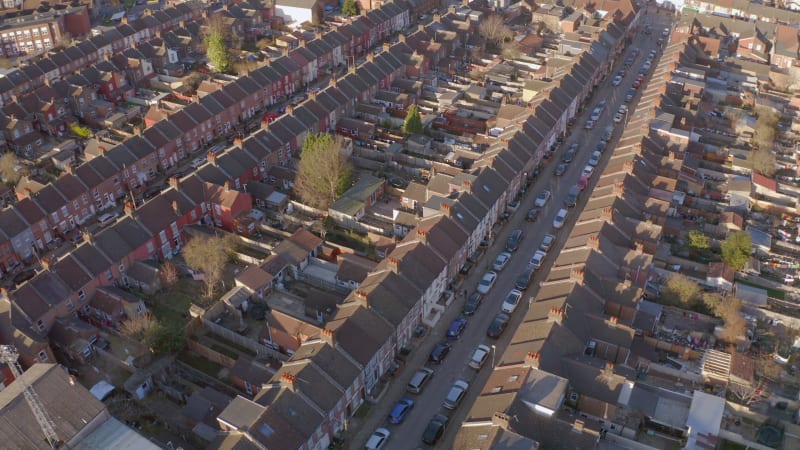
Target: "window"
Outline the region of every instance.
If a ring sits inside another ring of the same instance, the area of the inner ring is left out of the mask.
[[[112,280],[113,278],[113,273],[111,269],[110,269],[106,272],[106,276],[107,280]]]
[[[125,267],[124,263],[121,263],[118,268],[121,273],[125,272]]]
[[[86,295],[84,289],[83,291],[82,289],[78,291],[78,296],[79,300],[83,301],[86,299]]]
[[[197,219],[197,215],[195,210],[192,210],[190,214],[191,218],[193,221]]]
[[[88,196],[85,194],[82,195],[82,200],[84,205],[88,204]]]
[[[80,205],[79,201],[78,200],[74,200],[73,202],[73,206],[76,211],[79,209]]]
[[[68,299],[66,303],[67,309],[71,312],[74,308],[74,304],[71,299]]]
[[[42,320],[38,320],[37,323],[37,329],[38,327],[39,331],[44,332],[46,327],[45,328],[45,324]]]
[[[153,253],[154,249],[154,245],[152,241],[151,241],[149,242],[148,242],[146,247],[148,252],[149,253]]]
[[[40,362],[45,363],[43,362],[47,362],[48,358],[46,351],[40,351],[38,354],[38,358]]]
[[[59,218],[58,211],[54,211],[51,215],[52,218],[54,222],[58,222],[59,220]]]

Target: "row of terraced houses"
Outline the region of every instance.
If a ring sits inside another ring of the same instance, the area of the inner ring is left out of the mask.
[[[342,427],[389,367],[397,351],[409,342],[412,331],[447,288],[447,282],[480,243],[533,168],[612,65],[637,17],[631,3],[606,1],[602,7],[621,12],[605,23],[595,48],[577,57],[569,73],[556,82],[556,87],[512,120],[473,169],[471,181],[455,187],[454,195],[430,198],[425,207],[428,213],[338,309],[319,337],[305,342],[253,400],[240,396],[218,416],[219,425],[228,432],[218,444],[227,447],[242,439],[264,448],[327,448],[331,435]],[[271,168],[285,162],[300,146],[306,132],[331,130],[339,118],[349,117],[358,101],[368,101],[377,90],[391,86],[393,80],[407,76],[414,51],[402,38],[378,54],[369,54],[366,61],[282,116],[219,155],[190,176],[170,181],[170,188],[137,209],[127,208],[124,217],[57,261],[44,261],[45,269],[0,302],[0,327],[3,341],[17,345],[24,363],[54,360],[45,337],[56,318],[84,309],[98,286],[125,282],[125,270],[139,260],[168,257],[185,239],[182,227],[210,218],[213,222],[225,207],[250,194],[238,191],[247,181],[264,179]],[[51,237],[55,230],[73,225],[70,218],[82,217],[80,209],[100,199],[95,210],[118,199],[126,176],[123,168],[136,168],[147,173],[150,167],[162,165],[178,152],[189,153],[202,144],[203,136],[217,133],[217,123],[242,121],[272,103],[274,93],[297,90],[305,67],[291,54],[274,61],[176,113],[137,136],[72,170],[61,179],[2,212],[0,226],[9,235],[0,254],[9,255]],[[367,50],[408,26],[410,10],[404,3],[388,3],[378,10],[386,22],[369,26],[366,41],[334,30],[346,39],[339,40],[326,35],[305,45],[307,50],[321,40],[334,56]],[[438,31],[463,24],[449,13],[416,30],[427,42],[435,42]],[[464,27],[475,32],[476,23]],[[460,45],[457,39],[446,45]]]
[[[134,137],[117,146],[101,145],[96,149],[99,156],[72,168],[55,182],[35,192],[18,192],[21,201],[13,207],[0,212],[0,222],[5,235],[0,235],[0,270],[5,270],[32,256],[33,248],[42,249],[56,237],[63,236],[92,217],[99,211],[116,205],[118,200],[132,191],[145,188],[147,182],[212,141],[229,133],[232,128],[314,80],[328,67],[346,63],[351,55],[361,55],[380,41],[408,26],[410,10],[406,3],[392,3],[350,23],[330,31],[272,61],[267,65],[200,99]],[[304,112],[312,108],[303,108],[273,124],[269,135],[270,160],[259,160],[257,169],[242,177],[231,177],[237,189],[249,178],[262,179],[269,164],[286,164],[303,140],[304,134],[292,130],[328,131],[356,101],[365,99],[379,87],[389,86],[394,76],[382,78],[379,73],[363,79],[377,83],[369,89],[360,81],[355,81],[357,90],[349,93],[346,101],[340,97],[329,102],[326,95],[315,104],[325,105],[323,110],[314,109],[312,121]],[[22,85],[16,85],[14,97],[21,94]],[[63,70],[61,74],[77,69],[79,65]],[[28,89],[37,85],[31,80]]]

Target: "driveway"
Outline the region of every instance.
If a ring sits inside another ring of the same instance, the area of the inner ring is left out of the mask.
[[[469,368],[467,364],[474,349],[481,343],[494,347],[498,360],[527,311],[529,299],[534,298],[540,283],[569,235],[571,229],[604,168],[620,135],[624,123],[617,125],[615,133],[576,207],[570,208],[564,228],[559,231],[554,230],[552,224],[558,210],[562,208],[569,189],[577,182],[606,126],[613,125],[612,117],[622,103],[626,92],[633,82],[649,51],[656,47],[655,35],[649,36],[639,35],[620,59],[621,64],[634,46],[640,47],[640,53],[622,83],[617,88],[610,85],[616,70],[599,86],[589,106],[578,118],[572,134],[561,147],[523,199],[520,207],[503,228],[463,286],[471,292],[498,253],[504,250],[506,239],[513,230],[518,228],[524,231],[523,241],[474,316],[470,317],[466,330],[460,340],[454,341],[452,350],[441,365],[429,365],[426,358],[433,346],[442,340],[451,321],[460,314],[464,299],[460,297],[448,310],[426,340],[413,351],[402,374],[393,381],[378,404],[373,406],[368,417],[362,420],[352,438],[352,448],[361,448],[373,430],[379,427],[387,427],[392,434],[385,450],[406,450],[421,446],[421,434],[434,414],[443,413],[450,417],[450,424],[446,433],[435,448],[450,449],[460,425],[490,374],[493,361],[491,357],[479,372]],[[497,340],[486,337],[486,331],[518,275],[526,269],[543,236],[552,232],[557,238],[548,255],[542,268],[535,275],[518,308],[513,314],[507,331]],[[460,407],[451,413],[440,406],[455,380],[462,379],[470,383],[470,388]],[[405,393],[405,386],[416,370],[424,364],[434,369],[435,373],[420,396]],[[389,425],[386,418],[394,403],[402,396],[412,397],[416,404],[402,425]],[[526,211],[533,206],[534,199],[544,189],[549,189],[553,195],[534,223],[525,222]],[[580,146],[575,158],[562,176],[556,177],[552,172],[562,158],[566,147],[576,141]],[[607,102],[605,110],[593,130],[584,130],[583,125],[600,99]],[[657,31],[663,17],[651,16],[649,20]]]

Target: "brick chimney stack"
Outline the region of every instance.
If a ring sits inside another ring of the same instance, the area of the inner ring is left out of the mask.
[[[180,179],[177,177],[169,177],[168,182],[169,186],[177,190],[179,190],[180,184]]]
[[[181,212],[177,201],[172,201],[171,206],[173,211],[176,216],[181,216]]]
[[[539,352],[528,352],[525,357],[524,362],[524,366],[534,368],[539,370],[540,364],[540,358],[541,356]]]
[[[511,417],[505,413],[499,412],[495,412],[492,417],[492,424],[501,428],[505,430],[509,430],[509,424]]]
[[[320,336],[322,340],[322,341],[328,344],[333,347],[334,345],[335,347],[335,336],[333,330],[323,329],[322,328]]]
[[[391,271],[395,273],[399,273],[399,263],[400,263],[398,259],[394,257],[389,257],[388,260],[388,266]]]
[[[587,247],[591,249],[598,250],[599,248],[600,243],[600,239],[598,235],[597,234],[593,234],[588,237],[587,243]]]
[[[601,219],[605,222],[613,222],[613,209],[609,207],[607,207],[602,210],[601,217]]]
[[[557,324],[562,324],[565,312],[563,308],[552,307],[548,314],[548,319],[547,317],[548,322],[559,323]]]
[[[51,267],[51,259],[46,257],[45,258],[41,258],[41,264],[44,270],[49,271]]]
[[[608,322],[609,326],[614,327],[617,325],[618,321],[618,320],[617,316],[611,316],[608,320]]]
[[[580,285],[584,284],[584,273],[583,269],[577,268],[573,268],[570,272],[570,281],[571,281]]]
[[[450,217],[451,217],[452,211],[452,207],[453,206],[448,203],[442,203],[441,205],[441,209],[445,216]]]
[[[416,232],[417,238],[419,241],[423,243],[427,243],[428,239],[428,231],[418,229]]]
[[[361,290],[357,290],[355,293],[355,297],[358,302],[363,306],[366,308],[369,308],[368,295],[366,291]]]
[[[281,386],[288,389],[292,392],[296,392],[296,376],[285,371],[281,376],[280,381]]]
[[[135,209],[135,205],[131,202],[129,201],[125,203],[124,209],[124,213],[129,217],[133,218],[134,213]]]

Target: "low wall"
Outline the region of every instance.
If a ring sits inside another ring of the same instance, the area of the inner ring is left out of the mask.
[[[190,338],[186,340],[186,345],[188,349],[211,361],[221,365],[230,369],[235,364],[235,360],[212,349]]]

